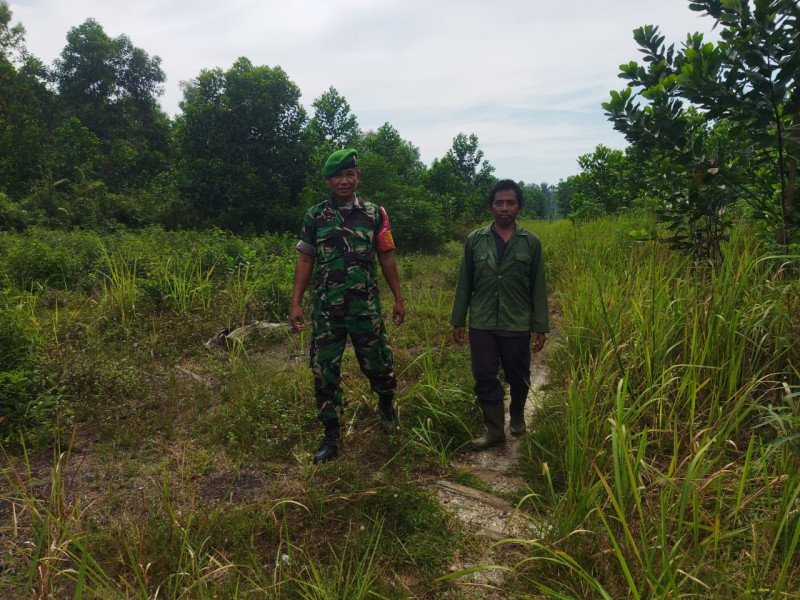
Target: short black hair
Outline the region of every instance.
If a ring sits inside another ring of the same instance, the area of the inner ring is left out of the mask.
[[[490,208],[494,201],[496,193],[499,191],[514,190],[518,204],[522,208],[524,204],[523,192],[520,186],[515,181],[507,179],[497,181],[491,189],[488,198],[488,204]]]

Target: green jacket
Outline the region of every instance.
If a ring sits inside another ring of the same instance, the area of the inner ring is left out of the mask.
[[[545,271],[541,243],[538,236],[518,225],[508,242],[502,262],[498,264],[496,245],[490,224],[472,232],[466,241],[451,318],[451,326],[465,326],[468,312],[470,328],[486,330],[545,333],[549,331],[549,322]]]

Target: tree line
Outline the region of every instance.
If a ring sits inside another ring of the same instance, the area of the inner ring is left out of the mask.
[[[166,79],[158,58],[135,46],[125,34],[112,39],[93,18],[69,30],[61,56],[49,67],[26,51],[22,24],[13,25],[8,3],[1,1],[0,16],[0,229],[22,230],[30,226],[107,229],[159,225],[169,229],[218,227],[236,233],[295,231],[303,211],[327,192],[318,174],[325,157],[335,148],[357,146],[364,172],[362,195],[387,207],[401,248],[431,251],[485,217],[485,195],[496,179],[475,134],[457,134],[445,155],[425,166],[418,149],[387,122],[375,130],[362,131],[346,99],[333,87],[314,100],[311,116],[300,103],[301,91],[280,66],[255,65],[243,56],[228,69],[206,69],[184,85],[179,114],[171,120],[157,104]],[[623,151],[601,146],[577,159],[578,173],[553,185],[521,182],[528,193],[524,217],[534,218],[567,217],[581,221],[636,208],[653,214],[654,229],[641,235],[654,237],[658,224],[665,225],[667,241],[701,259],[718,257],[720,244],[737,218],[750,218],[784,245],[796,240],[799,220],[796,199],[800,122],[796,73],[800,72],[800,8],[795,0],[688,0],[687,8],[713,19],[721,38],[713,44],[698,33],[688,34],[680,49],[666,43],[657,26],[647,25],[633,31],[644,64],[632,61],[620,67],[620,76],[630,84],[602,104],[609,119],[630,145]]]
[[[448,153],[426,168],[416,147],[387,122],[375,130],[363,131],[345,98],[333,87],[314,100],[311,116],[300,103],[301,91],[280,66],[256,65],[243,56],[227,69],[204,69],[195,79],[183,83],[179,114],[171,120],[157,104],[166,80],[159,58],[134,45],[127,36],[109,37],[97,21],[90,19],[68,31],[64,49],[51,67],[46,66],[25,49],[23,25],[12,25],[9,5],[3,1],[0,6],[0,201],[0,228],[20,231],[29,226],[105,229],[158,225],[171,229],[217,227],[239,234],[297,230],[304,210],[327,194],[319,174],[326,156],[335,149],[351,146],[358,148],[364,177],[361,189],[364,196],[388,208],[397,240],[409,250],[435,250],[440,243],[484,216],[486,195],[495,178],[474,134],[457,134]],[[549,185],[530,185],[529,215],[539,218],[547,216]]]

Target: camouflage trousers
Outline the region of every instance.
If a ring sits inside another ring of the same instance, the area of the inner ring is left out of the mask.
[[[392,395],[397,386],[395,375],[393,369],[393,353],[387,338],[383,321],[379,312],[370,311],[362,314],[333,317],[313,311],[312,316],[312,337],[310,345],[310,364],[314,377],[318,416],[322,421],[338,418],[341,412],[342,392],[340,383],[342,357],[348,335],[349,335],[361,370],[368,379],[372,390],[380,396]]]

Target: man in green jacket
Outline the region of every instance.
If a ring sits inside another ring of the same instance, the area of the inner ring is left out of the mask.
[[[472,442],[475,448],[481,449],[505,442],[504,390],[497,376],[501,364],[510,389],[510,431],[515,437],[525,433],[524,407],[530,385],[530,368],[531,352],[538,352],[543,348],[549,328],[545,272],[541,244],[538,236],[515,223],[523,207],[522,189],[513,180],[500,180],[493,187],[487,199],[494,223],[471,232],[466,241],[451,318],[454,339],[459,345],[464,345],[466,319],[469,312],[469,341],[475,394],[482,409],[486,433]]]

